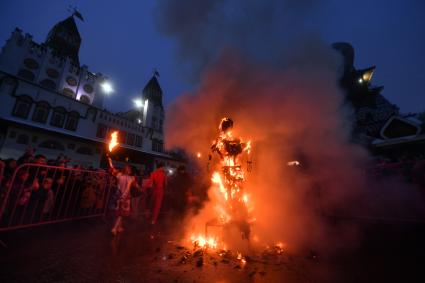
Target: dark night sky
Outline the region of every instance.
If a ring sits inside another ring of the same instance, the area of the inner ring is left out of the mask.
[[[8,1],[0,1],[0,42],[2,46],[15,27],[20,27],[25,32],[32,34],[36,42],[43,42],[52,25],[68,16],[67,8],[69,4],[76,5],[85,18],[85,22],[77,22],[83,40],[80,52],[80,62],[89,66],[90,71],[100,72],[110,77],[116,90],[112,96],[107,98],[106,107],[115,111],[125,110],[132,106],[132,101],[150,78],[155,67],[160,73],[160,82],[165,93],[166,105],[183,92],[191,89],[191,84],[185,81],[185,75],[179,69],[175,59],[175,46],[171,40],[157,32],[154,16],[155,0],[131,1],[96,1],[20,0]],[[419,0],[370,0],[346,1],[330,0],[322,3],[307,25],[314,31],[320,32],[324,40],[330,43],[337,41],[347,41],[353,44],[356,51],[355,66],[361,68],[376,64],[377,68],[373,80],[373,84],[385,86],[383,94],[392,102],[398,105],[403,112],[425,111],[425,1]]]

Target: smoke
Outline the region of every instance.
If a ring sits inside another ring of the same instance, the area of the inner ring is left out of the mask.
[[[361,147],[350,143],[350,120],[351,110],[344,106],[343,94],[338,85],[340,59],[327,43],[322,40],[319,34],[307,28],[306,22],[323,1],[186,1],[161,1],[157,7],[159,29],[174,39],[178,47],[180,59],[190,80],[199,78],[196,90],[182,95],[168,107],[165,128],[167,148],[179,147],[191,154],[202,153],[207,156],[212,141],[216,138],[218,125],[222,117],[230,117],[235,121],[234,134],[252,142],[253,148],[253,170],[247,177],[246,189],[252,199],[257,220],[253,227],[253,234],[263,243],[282,241],[295,248],[312,247],[329,249],[356,242],[357,233],[354,227],[329,225],[322,215],[343,214],[365,206],[359,201],[366,188],[371,185],[365,174],[368,155]],[[204,223],[215,216],[214,204],[211,200],[199,214],[190,219],[189,230],[195,225],[202,230]],[[302,163],[302,169],[287,166],[287,162],[296,159]],[[205,167],[207,161],[203,158],[198,166]]]

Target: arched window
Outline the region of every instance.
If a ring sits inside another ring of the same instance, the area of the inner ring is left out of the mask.
[[[64,88],[62,92],[63,94],[63,95],[73,98],[75,97],[75,93],[72,89],[68,88]]]
[[[18,72],[18,76],[25,79],[29,81],[33,81],[35,77],[34,73],[29,70],[25,69],[20,69]]]
[[[42,101],[37,103],[32,117],[32,120],[36,122],[45,123],[48,117],[49,113],[49,104],[46,102]]]
[[[50,121],[50,125],[62,128],[64,124],[65,120],[66,112],[65,108],[61,107],[56,107],[58,108],[55,108],[52,114],[51,120]]]
[[[45,148],[55,150],[59,150],[64,151],[65,149],[65,148],[60,142],[53,140],[47,140],[39,144],[40,149],[41,148]]]
[[[21,144],[28,145],[29,141],[29,136],[24,134],[21,134],[17,137],[16,142],[17,144]]]
[[[93,150],[91,148],[84,146],[80,147],[76,150],[77,153],[87,155],[93,155]]]
[[[43,87],[51,90],[55,90],[56,88],[56,83],[53,81],[49,79],[45,79],[41,81],[40,84]]]
[[[50,68],[46,70],[46,74],[50,77],[54,79],[58,78],[59,76],[59,72],[57,70]]]
[[[27,119],[25,118],[27,118],[31,108],[32,100],[29,96],[20,96],[18,97],[17,97],[13,110],[12,115],[18,117]]]
[[[24,60],[24,64],[27,68],[32,69],[37,69],[39,66],[38,62],[35,60],[31,58],[27,58]]]
[[[90,104],[90,98],[88,97],[89,96],[83,95],[80,97],[80,101],[87,104]]]
[[[92,85],[88,84],[85,84],[83,88],[86,93],[91,94],[93,91],[94,90]]]
[[[78,124],[79,118],[80,116],[78,112],[73,111],[68,114],[65,126],[65,129],[73,131],[76,131]]]

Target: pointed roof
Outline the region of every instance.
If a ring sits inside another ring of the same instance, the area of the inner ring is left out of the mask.
[[[155,73],[145,86],[142,92],[145,99],[147,99],[155,105],[161,106],[162,108],[162,95],[163,93],[159,83],[157,79],[157,75]]]
[[[63,57],[70,57],[75,63],[79,65],[79,61],[78,54],[81,43],[81,37],[77,26],[73,16],[66,17],[66,19],[55,24],[48,34],[47,39],[46,37],[45,45],[53,49],[55,55]]]
[[[157,92],[161,94],[162,94],[162,90],[157,79],[156,75],[153,75],[151,79],[149,81],[145,86],[143,90],[143,93],[148,92]]]

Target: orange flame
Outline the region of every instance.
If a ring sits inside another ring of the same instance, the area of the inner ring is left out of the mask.
[[[119,145],[118,140],[117,142],[118,138],[118,131],[115,131],[111,133],[111,139],[109,143],[109,151],[112,152],[115,147]]]
[[[200,235],[196,236],[192,235],[191,238],[192,244],[193,242],[196,247],[205,248],[213,248],[213,249],[217,248],[217,240],[212,237],[209,237],[207,238]]]

